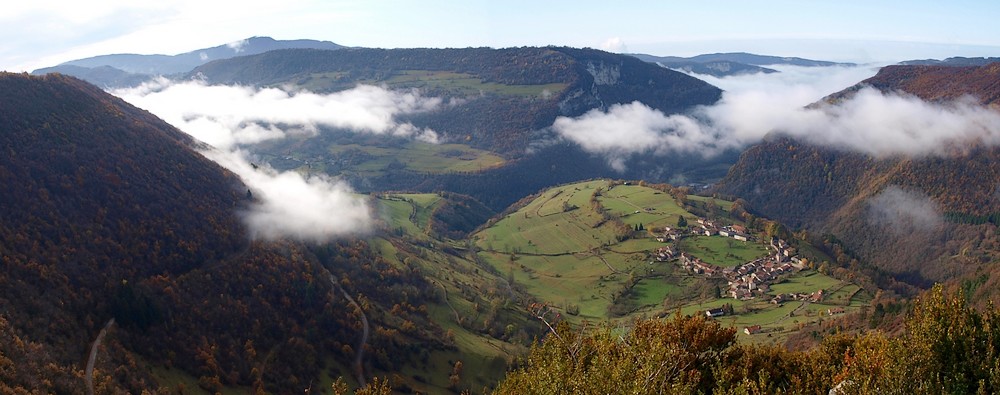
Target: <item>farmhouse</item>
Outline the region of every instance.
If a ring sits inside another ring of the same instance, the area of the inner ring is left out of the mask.
[[[725,315],[725,311],[724,309],[720,307],[721,308],[710,309],[705,312],[706,316],[710,318],[720,317]]]
[[[845,313],[845,309],[842,307],[834,307],[836,308],[831,308],[827,310],[828,315],[834,315],[841,314]]]
[[[751,335],[759,333],[763,330],[762,329],[761,325],[751,325],[753,326],[748,326],[744,328],[744,333],[748,335]]]

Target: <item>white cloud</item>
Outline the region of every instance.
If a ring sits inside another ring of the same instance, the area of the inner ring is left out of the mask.
[[[111,92],[139,107],[146,109],[194,137],[215,147],[202,153],[241,177],[254,193],[255,203],[245,219],[255,237],[267,239],[286,237],[320,242],[343,235],[367,231],[371,225],[371,213],[364,197],[356,195],[345,182],[322,176],[303,176],[294,172],[278,172],[266,166],[252,166],[242,147],[268,140],[284,138],[290,134],[316,134],[327,128],[405,137],[431,142],[437,142],[436,132],[396,120],[396,116],[434,110],[443,104],[441,99],[425,97],[415,90],[393,91],[373,86],[360,86],[354,89],[325,95],[302,91],[292,93],[276,88],[260,89],[236,86],[209,86],[197,81],[174,83],[164,78],[138,87]]]
[[[339,236],[367,232],[371,226],[371,213],[365,198],[354,193],[346,183],[323,176],[312,176],[306,177],[294,172],[278,172],[266,166],[253,167],[243,151],[225,151],[212,150],[202,152],[207,157],[239,175],[251,189],[255,201],[251,211],[244,216],[254,238],[273,239],[288,237],[309,241],[322,242]]]
[[[226,45],[236,53],[239,53],[243,51],[244,47],[244,46],[248,44],[248,40],[247,39],[243,39],[243,40],[234,41],[227,44]]]
[[[719,136],[713,135],[714,131],[701,127],[695,119],[681,115],[668,116],[639,102],[635,102],[628,104],[611,106],[606,112],[596,109],[576,118],[558,117],[552,127],[560,135],[580,145],[585,151],[604,154],[610,166],[620,172],[625,170],[624,161],[632,154],[648,152],[665,153],[670,151],[679,152],[697,151],[708,148],[720,142]]]
[[[1000,145],[1000,113],[967,101],[945,104],[928,103],[912,96],[882,93],[872,88],[861,89],[850,99],[838,104],[809,108],[804,107],[820,99],[826,94],[841,90],[874,73],[870,68],[851,68],[836,67],[811,70],[787,68],[779,74],[706,79],[730,88],[716,105],[695,108],[687,114],[667,115],[639,103],[612,106],[606,111],[594,110],[574,119],[559,117],[552,126],[559,135],[578,144],[587,151],[604,155],[612,167],[621,171],[630,155],[642,153],[696,152],[709,157],[729,148],[741,148],[758,142],[770,133],[784,134],[818,144],[875,155],[944,155],[974,144]]]
[[[361,85],[353,89],[329,94],[318,94],[306,91],[292,93],[276,88],[258,88],[235,86],[210,86],[198,81],[174,82],[162,78],[135,88],[118,90],[113,93],[135,105],[145,108],[200,140],[222,149],[284,137],[289,132],[316,133],[321,126],[360,132],[418,138],[423,141],[436,142],[438,137],[435,131],[396,121],[396,116],[435,110],[444,102],[439,98],[424,97],[417,90],[391,91],[377,86]],[[283,130],[274,125],[285,125]]]
[[[880,225],[896,234],[910,234],[923,231],[931,231],[944,222],[937,204],[925,194],[917,191],[907,190],[895,185],[891,185],[880,193],[868,200],[869,220],[872,224]]]
[[[627,53],[628,51],[627,47],[624,42],[620,37],[613,37],[606,40],[601,44],[600,49],[610,52],[617,53]]]

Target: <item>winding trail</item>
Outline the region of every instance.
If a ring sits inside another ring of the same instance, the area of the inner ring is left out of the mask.
[[[113,326],[115,319],[111,318],[101,330],[92,344],[87,365],[86,364],[85,378],[88,395],[94,395],[93,372],[98,350],[108,330]]]
[[[627,274],[627,272],[624,272],[614,268],[603,256],[601,253],[597,252],[598,253],[591,253],[590,255],[598,257],[613,273],[618,274]]]
[[[435,282],[435,284],[439,285],[443,289],[445,301],[448,307],[451,309],[455,316],[456,324],[461,325],[461,320],[460,315],[456,309],[453,306],[448,299],[448,291],[445,285]],[[509,288],[509,283],[508,286]]]
[[[365,379],[364,372],[363,363],[365,348],[367,342],[370,334],[370,327],[369,322],[361,306],[338,284],[332,274],[328,272],[328,276],[329,280],[334,287],[340,290],[342,294],[349,302],[352,306],[356,308],[360,315],[363,327],[363,333],[357,345],[353,369],[360,386],[364,387],[367,383]]]

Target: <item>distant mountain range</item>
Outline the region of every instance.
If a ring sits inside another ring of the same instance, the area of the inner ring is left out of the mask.
[[[783,57],[760,55],[745,53],[717,53],[699,55],[692,57],[658,56],[643,54],[629,54],[645,61],[659,64],[664,67],[700,74],[705,74],[720,77],[735,75],[762,73],[773,73],[778,71],[764,66],[785,65],[808,67],[851,66],[853,63],[840,63],[806,59],[795,57]]]
[[[943,60],[933,59],[911,60],[898,63],[901,65],[926,65],[949,66],[980,66],[996,62],[1000,62],[1000,57],[975,57],[971,58],[967,57],[951,57]]]
[[[65,62],[57,66],[35,70],[31,73],[37,75],[56,72],[77,77],[102,87],[113,87],[134,86],[155,76],[187,73],[196,67],[212,61],[240,56],[252,55],[279,49],[302,48],[333,50],[343,48],[342,46],[328,41],[304,40],[276,40],[269,37],[252,37],[241,41],[209,48],[200,49],[176,55],[158,55],[118,54],[104,55]]]

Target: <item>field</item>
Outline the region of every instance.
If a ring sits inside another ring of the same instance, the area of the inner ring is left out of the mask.
[[[259,144],[256,153],[273,167],[280,170],[296,170],[304,173],[353,174],[376,176],[389,171],[406,170],[419,173],[438,174],[457,172],[475,172],[502,166],[506,163],[505,159],[493,153],[464,145],[447,143],[435,144],[412,140],[374,139],[370,136],[362,136],[331,132],[319,136],[292,138]]]
[[[694,201],[710,203],[713,202],[719,206],[722,210],[728,213],[732,211],[733,202],[709,197],[694,195],[688,195],[687,199]]]
[[[767,249],[759,243],[751,241],[744,242],[727,237],[717,236],[692,236],[684,239],[680,244],[682,250],[709,263],[724,267],[733,267],[760,257],[767,253]]]
[[[482,307],[498,303],[501,307],[497,317],[515,328],[527,328],[524,315],[514,311],[520,307],[487,295],[506,295],[497,289],[505,280],[483,269],[475,262],[465,257],[446,253],[443,246],[457,251],[466,249],[464,243],[433,239],[426,231],[431,212],[445,199],[436,194],[390,194],[379,197],[376,204],[379,220],[394,232],[401,229],[401,238],[415,243],[402,242],[396,238],[372,237],[366,241],[374,251],[392,265],[402,270],[418,270],[426,276],[432,290],[440,291],[435,301],[426,305],[429,318],[453,337],[455,349],[431,350],[426,361],[420,366],[409,365],[401,372],[375,372],[381,374],[396,373],[411,380],[407,383],[416,391],[438,393],[447,391],[448,377],[438,373],[449,371],[454,361],[462,360],[467,373],[463,375],[463,384],[469,388],[482,388],[496,382],[509,362],[526,352],[526,346],[532,340],[529,335],[514,336],[515,342],[500,340],[475,330],[489,313]]]
[[[356,172],[369,174],[381,172],[393,166],[417,172],[436,174],[452,172],[473,172],[500,166],[505,163],[503,158],[487,151],[480,150],[459,144],[433,144],[416,141],[412,141],[401,147],[379,147],[353,144],[343,145],[331,145],[328,150],[334,158],[342,157],[349,153],[356,152],[361,152],[364,159],[353,165],[351,169]]]
[[[363,84],[385,86],[391,89],[403,89],[416,88],[429,91],[443,91],[456,95],[474,95],[485,93],[546,98],[552,96],[558,96],[568,85],[564,83],[559,83],[536,85],[511,85],[487,82],[470,74],[447,71],[415,70],[401,70],[384,79],[347,81],[348,73],[343,72],[315,73],[298,81],[298,85],[302,88],[314,91],[325,91],[350,88],[358,84]]]
[[[582,252],[614,243],[615,239],[614,229],[610,225],[602,222],[602,216],[590,208],[589,199],[596,189],[606,185],[607,181],[592,181],[554,188],[547,191],[526,206],[505,217],[489,228],[473,236],[477,246],[483,249],[493,251],[538,254],[566,254]],[[575,205],[577,209],[567,209]]]
[[[730,305],[735,314],[717,318],[725,325],[741,328],[760,324],[766,332],[755,336],[739,335],[740,341],[779,343],[803,324],[828,319],[828,310],[840,307],[853,311],[867,304],[872,298],[856,286],[807,269],[773,285],[771,293],[811,293],[823,288],[828,296],[820,303],[789,301],[779,305],[769,303],[769,296],[746,301],[718,297],[727,286],[721,278],[712,279],[686,272],[674,262],[655,262],[649,252],[666,245],[645,232],[637,232],[619,242],[614,219],[619,218],[630,227],[640,224],[647,228],[674,225],[679,215],[696,220],[668,194],[649,188],[633,185],[618,185],[610,189],[606,179],[561,186],[547,190],[514,212],[497,219],[469,239],[476,248],[471,248],[467,241],[440,240],[427,233],[431,213],[444,199],[437,194],[389,194],[378,197],[376,207],[381,224],[412,243],[379,237],[368,239],[369,246],[399,270],[420,270],[440,293],[427,307],[430,319],[452,335],[457,349],[431,351],[423,367],[411,367],[401,373],[415,390],[438,392],[447,386],[447,376],[435,375],[460,357],[470,373],[463,379],[471,388],[487,385],[496,378],[470,372],[497,372],[524,352],[535,333],[522,330],[538,322],[524,322],[523,307],[504,298],[508,286],[524,289],[535,301],[547,303],[571,324],[661,316],[678,311],[684,314],[703,314],[706,309]],[[763,246],[722,237],[688,236],[677,247],[718,265],[732,265],[756,258],[767,251]],[[480,332],[483,323],[493,319],[487,306],[498,308],[511,341],[503,341]],[[591,204],[591,197],[601,188],[600,205]]]
[[[789,301],[779,305],[769,303],[770,296],[744,301],[716,296],[728,287],[724,280],[707,278],[685,272],[672,262],[653,262],[648,253],[667,244],[654,240],[648,233],[638,232],[623,241],[616,240],[614,230],[590,201],[598,187],[602,190],[598,198],[601,208],[630,227],[641,224],[646,229],[675,226],[681,214],[693,222],[697,218],[682,208],[669,194],[639,185],[613,185],[601,180],[561,186],[545,191],[524,206],[473,236],[481,259],[539,300],[558,308],[571,323],[619,318],[662,315],[678,310],[685,314],[703,314],[706,309],[731,305],[735,314],[719,318],[724,324],[740,327],[761,325],[768,334],[762,337],[748,337],[748,341],[779,341],[804,323],[822,319],[830,308],[845,307],[849,311],[865,305],[871,299],[859,287],[810,270],[794,274],[772,286],[771,296],[781,293],[810,293],[823,288],[828,296],[820,303]],[[684,237],[677,245],[679,249],[716,265],[730,267],[767,255],[768,248],[756,242],[744,242],[721,236],[692,236]],[[717,199],[695,198],[701,201],[713,200],[727,214],[733,203]],[[730,218],[722,218],[722,222],[738,222]]]
[[[599,199],[602,205],[613,214],[621,217],[622,221],[631,226],[641,224],[648,229],[655,227],[676,226],[678,219],[682,215],[690,219],[694,216],[678,205],[669,194],[653,189],[636,185],[618,185],[605,191]]]

